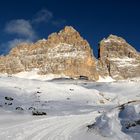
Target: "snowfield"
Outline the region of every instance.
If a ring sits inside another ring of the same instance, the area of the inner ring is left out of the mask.
[[[82,80],[56,79],[48,81],[37,79],[25,79],[17,77],[11,76],[2,75],[0,78],[0,140],[94,140],[92,139],[99,140],[139,140],[140,136],[140,80],[136,79],[126,81],[122,81],[116,82],[117,81],[107,82],[94,82]]]

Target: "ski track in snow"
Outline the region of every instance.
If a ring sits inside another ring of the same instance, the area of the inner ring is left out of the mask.
[[[69,140],[71,139],[71,135],[73,132],[87,123],[88,123],[93,120],[94,116],[95,113],[91,113],[87,115],[76,115],[64,116],[48,118],[41,119],[23,123],[9,127],[4,129],[0,128],[1,133],[0,134],[0,138],[3,140],[42,140]]]

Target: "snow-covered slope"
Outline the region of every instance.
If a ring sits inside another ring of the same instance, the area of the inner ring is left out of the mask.
[[[112,109],[104,113],[95,119],[95,123],[88,125],[89,130],[92,134],[92,136],[90,135],[88,136],[88,140],[96,139],[110,139],[119,140],[123,139],[130,140],[139,140],[140,134],[140,101],[138,100],[139,101],[134,101],[123,104]],[[78,136],[82,136],[79,134],[77,136],[79,140],[81,138]],[[84,138],[85,139],[86,139],[85,135]]]
[[[115,107],[130,101],[136,100],[140,100],[140,82],[135,80],[131,81],[125,81],[105,83],[101,82],[91,82],[83,80],[82,81],[78,80],[63,79],[48,81],[43,81],[32,79],[25,79],[14,77],[1,76],[0,79],[0,139],[5,140],[72,140],[89,140],[93,139],[108,140],[119,140],[122,138],[127,140],[132,139],[139,140],[137,139],[140,135],[139,131],[136,132],[138,134],[133,133],[133,131],[127,132],[123,129],[123,124],[121,126],[120,122],[124,123],[124,119],[117,116],[120,112],[118,108]],[[94,130],[89,130],[87,126],[95,123],[93,122],[97,122],[96,129]],[[47,115],[39,116],[33,116],[33,112],[47,113]],[[139,101],[136,105],[132,104],[131,106],[137,108],[136,111],[138,115],[139,111]],[[107,123],[99,132],[98,129],[102,124],[104,119]],[[128,111],[132,115],[131,110],[128,106]],[[105,132],[109,135],[104,136]],[[126,119],[130,120],[129,118],[125,117]],[[116,127],[110,127],[110,125],[114,126]],[[133,122],[137,119],[135,118]],[[139,125],[137,128],[139,130]],[[115,135],[111,136],[113,135],[115,131]]]

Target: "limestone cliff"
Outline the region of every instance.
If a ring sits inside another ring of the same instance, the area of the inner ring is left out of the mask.
[[[97,67],[99,72],[103,77],[108,75],[117,80],[131,78],[136,77],[140,77],[140,54],[129,44],[122,38],[114,35],[110,35],[107,39],[103,39],[100,43],[99,48],[99,59]]]
[[[99,45],[99,60],[96,60],[94,56],[90,46],[88,42],[82,38],[78,32],[71,26],[66,26],[64,29],[57,33],[54,33],[49,36],[48,39],[44,39],[40,40],[35,43],[23,43],[19,44],[14,48],[10,51],[8,55],[0,57],[0,73],[16,74],[17,73],[27,71],[31,71],[37,69],[39,75],[55,74],[68,76],[71,78],[78,78],[83,77],[90,80],[99,80],[99,75],[103,77],[109,76],[117,80],[138,77],[140,77],[140,54],[129,44],[122,38],[114,35],[110,35],[107,39],[102,40]]]
[[[58,33],[54,33],[49,36],[47,40],[43,39],[31,44],[27,43],[22,43],[13,48],[7,56],[0,57],[0,72],[3,73],[13,74],[18,73],[24,71],[31,71],[35,68],[39,69],[38,74],[44,75],[52,73],[55,74],[63,74],[72,78],[79,78],[80,76],[84,76],[91,80],[97,80],[99,76],[98,77],[98,73],[96,70],[95,58],[92,54],[92,51],[87,41],[83,39],[80,35],[74,28],[70,26],[66,26],[65,28]]]

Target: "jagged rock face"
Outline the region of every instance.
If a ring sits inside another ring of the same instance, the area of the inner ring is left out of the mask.
[[[66,26],[65,28],[58,33],[54,33],[49,36],[47,40],[44,39],[37,42],[33,44],[25,43],[19,44],[17,47],[13,48],[7,56],[0,57],[0,72],[3,73],[13,74],[24,71],[30,71],[35,68],[39,68],[39,74],[43,74],[43,75],[52,73],[55,74],[63,74],[72,78],[77,78],[81,76],[85,76],[92,80],[97,80],[98,78],[98,74],[96,70],[95,58],[92,54],[92,51],[87,41],[83,39],[77,31],[71,27]]]
[[[136,77],[140,77],[140,54],[130,45],[123,39],[114,35],[110,35],[107,39],[103,39],[100,43],[99,50],[99,58],[98,62],[93,55],[90,46],[87,41],[83,39],[77,31],[71,27],[67,26],[58,33],[54,33],[49,36],[47,40],[46,39],[40,40],[35,43],[24,43],[20,44],[13,48],[7,56],[0,56],[0,73],[14,74],[25,71],[31,71],[34,69],[38,69],[38,74],[44,75],[52,73],[53,74],[62,74],[68,76],[72,78],[77,78],[81,76],[84,76],[91,80],[98,80],[100,74],[102,77],[109,76],[117,80]]]
[[[120,79],[124,79],[136,77],[140,76],[140,54],[130,45],[123,39],[119,37],[112,35],[110,35],[107,39],[103,39],[100,43],[99,50],[99,60],[97,65],[98,69],[99,72],[101,76],[106,76],[108,75],[115,79],[119,80]]]

